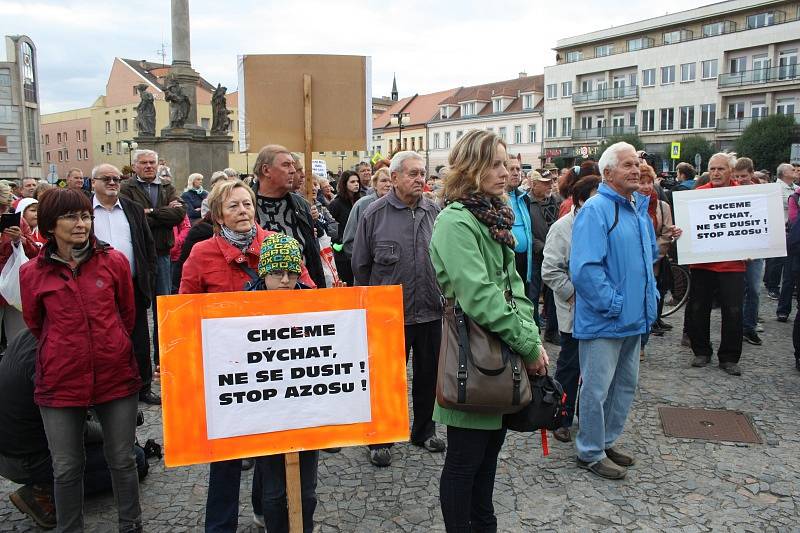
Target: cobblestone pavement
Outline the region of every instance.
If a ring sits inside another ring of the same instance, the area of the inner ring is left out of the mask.
[[[637,454],[638,462],[624,481],[605,481],[575,467],[573,446],[550,439],[550,455],[543,458],[539,436],[510,434],[500,456],[494,498],[501,531],[731,531],[735,532],[800,531],[800,420],[800,373],[794,369],[790,324],[775,321],[775,303],[763,298],[762,315],[765,319],[762,348],[744,344],[743,377],[730,377],[713,365],[703,369],[690,368],[691,351],[679,346],[682,314],[667,319],[676,329],[661,338],[653,338],[641,367],[640,390],[620,444]],[[415,532],[444,531],[438,500],[438,482],[444,455],[433,455],[405,443],[392,448],[393,466],[377,470],[367,462],[366,448],[359,447],[321,456],[315,531],[326,533],[392,531]],[[202,531],[208,472],[207,465],[166,469],[161,461],[151,461],[150,473],[140,487],[146,532]],[[747,445],[666,438],[656,408],[663,405],[741,410],[751,415],[765,444]],[[90,498],[85,505],[87,532],[116,531],[112,496]],[[7,495],[16,486],[0,479],[0,531],[37,531],[35,525],[11,505]],[[250,471],[242,477],[240,531],[256,532],[249,503]],[[139,432],[140,440],[155,438],[161,443],[160,407],[145,407],[146,424]],[[717,345],[719,334],[719,313],[714,312],[712,337]],[[548,344],[553,360],[559,350]]]

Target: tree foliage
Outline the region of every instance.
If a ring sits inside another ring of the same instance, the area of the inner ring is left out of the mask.
[[[738,156],[751,158],[756,169],[768,169],[774,173],[777,166],[781,163],[789,161],[792,141],[798,142],[798,125],[792,115],[775,114],[753,122],[745,129],[735,143],[735,150]]]
[[[617,135],[612,135],[603,140],[599,146],[597,154],[594,159],[598,161],[606,149],[613,144],[620,142],[626,142],[634,146],[637,151],[644,149],[644,144],[638,135],[634,134],[619,134]]]
[[[711,156],[717,151],[713,144],[701,135],[691,135],[682,138],[678,141],[681,143],[681,157],[674,163],[686,162],[694,166],[695,164],[695,155],[700,154],[702,161],[701,166],[706,165]],[[663,157],[670,161],[671,158],[671,147],[668,145]]]

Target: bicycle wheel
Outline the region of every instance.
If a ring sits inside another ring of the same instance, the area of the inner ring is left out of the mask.
[[[669,316],[679,310],[687,302],[691,285],[691,278],[689,268],[681,265],[671,264],[672,282],[672,287],[664,296],[664,303],[661,317]]]

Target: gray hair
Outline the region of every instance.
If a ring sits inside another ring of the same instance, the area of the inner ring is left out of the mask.
[[[782,163],[777,167],[776,174],[778,179],[782,179],[786,175],[790,175],[794,172],[794,168],[792,164],[786,163]]]
[[[424,160],[417,152],[411,151],[400,151],[392,157],[389,169],[390,175],[396,172],[399,173],[403,167],[406,160],[413,159]]]
[[[227,177],[238,178],[240,174],[234,169],[229,167],[224,169],[222,171]]]
[[[215,171],[212,175],[210,181],[210,186],[212,189],[214,185],[220,181],[225,180],[229,177],[227,173],[224,171]]]
[[[197,173],[193,173],[188,176],[187,181],[187,190],[190,188],[195,178],[200,178],[201,182],[204,178],[203,174]]]
[[[732,170],[735,167],[737,159],[735,152],[719,152],[714,154],[709,158],[707,168],[710,172],[710,167],[711,161],[715,158],[722,158],[726,160],[730,169]]]
[[[139,158],[143,156],[153,156],[158,162],[158,155],[155,151],[147,149],[138,149],[133,152],[132,161],[134,164],[137,163]]]
[[[603,153],[600,158],[598,165],[601,177],[605,178],[604,170],[606,169],[613,170],[619,163],[619,153],[626,150],[632,150],[635,154],[636,150],[635,147],[626,142],[618,142],[608,147]]]
[[[102,167],[109,167],[113,168],[116,172],[117,174],[121,174],[120,170],[115,166],[111,164],[107,163],[102,163],[92,168],[91,173],[91,177],[92,179],[96,179]]]

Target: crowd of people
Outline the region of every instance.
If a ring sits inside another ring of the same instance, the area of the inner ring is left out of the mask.
[[[470,130],[457,141],[446,164],[429,177],[423,157],[405,150],[375,165],[362,163],[333,180],[304,173],[302,157],[276,144],[261,148],[249,177],[227,168],[208,177],[193,172],[184,191],[176,191],[170,167],[151,150],[137,150],[132,157],[132,176],[126,177],[112,164],[99,164],[86,178],[78,168],[68,172],[63,189],[27,177],[18,184],[0,182],[0,211],[19,215],[18,222],[4,228],[0,240],[0,269],[15,260],[19,301],[0,299],[4,352],[0,367],[0,475],[23,486],[10,495],[12,502],[41,526],[67,532],[83,530],[83,494],[113,489],[121,532],[143,531],[138,481],[146,474],[146,462],[136,439],[138,403],[161,404],[153,384],[160,374],[156,297],[160,295],[402,284],[406,360],[411,359],[413,412],[410,443],[430,453],[446,453],[440,481],[440,503],[447,531],[497,531],[492,496],[498,457],[506,435],[501,412],[471,412],[439,404],[436,390],[444,316],[456,307],[518,354],[530,375],[546,373],[550,358],[544,342],[560,347],[554,374],[567,396],[556,439],[575,443],[577,466],[605,479],[623,479],[637,458],[618,445],[637,387],[639,368],[651,339],[674,327],[660,317],[681,228],[674,224],[672,192],[756,184],[771,180],[750,159],[721,151],[710,158],[705,174],[681,162],[675,183],[657,176],[648,155],[623,142],[609,146],[598,159],[570,167],[525,170],[500,137],[489,131]],[[787,322],[800,268],[800,250],[791,249],[788,257],[691,264],[692,281],[681,341],[693,350],[692,366],[703,367],[711,362],[710,319],[712,307],[719,305],[722,319],[718,364],[728,375],[741,376],[742,341],[761,346],[758,310],[762,280],[770,298],[777,300],[776,320]],[[271,533],[289,531],[284,456],[276,455],[211,463],[204,529],[211,533],[237,530],[241,471],[254,467],[251,496],[255,523]],[[304,531],[313,531],[319,450],[300,453],[301,491]],[[782,191],[787,233],[800,214],[800,165],[781,164],[775,172]],[[377,467],[390,467],[392,442],[369,445],[364,458]],[[800,312],[794,323],[795,364],[800,371]],[[304,197],[309,179],[313,195]]]

